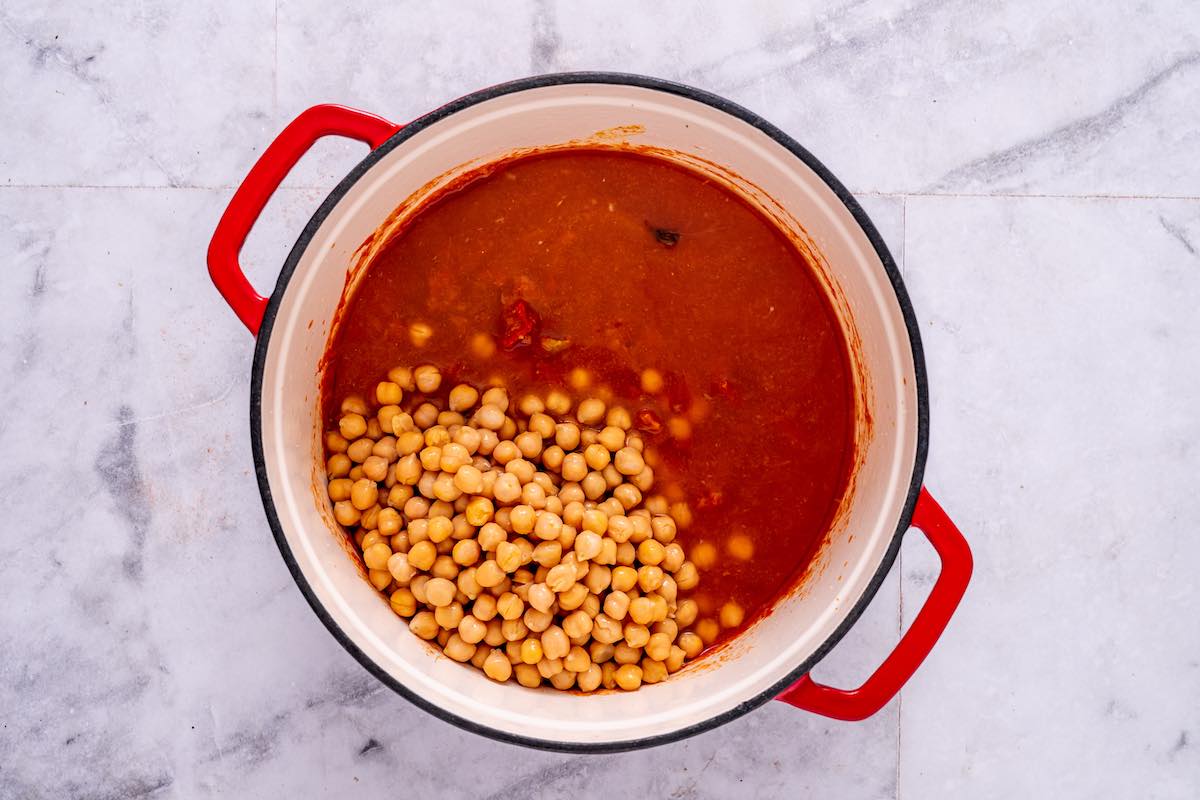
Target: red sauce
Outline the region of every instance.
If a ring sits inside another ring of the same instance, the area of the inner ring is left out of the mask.
[[[366,394],[394,366],[430,362],[442,368],[444,392],[457,381],[484,385],[495,378],[517,395],[564,387],[567,371],[583,366],[593,375],[592,391],[603,386],[647,428],[662,428],[647,441],[660,454],[655,490],[690,503],[695,521],[678,538],[688,552],[701,540],[713,543],[719,554],[716,566],[703,571],[695,593],[702,615],[714,616],[724,601],[735,598],[747,611],[746,625],[796,584],[821,544],[848,481],[854,442],[854,390],[846,342],[829,299],[803,255],[777,226],[742,198],[704,175],[659,158],[609,150],[575,149],[525,156],[483,171],[431,201],[379,252],[358,286],[332,339],[324,386],[325,420],[336,428],[337,401],[351,393]],[[471,355],[470,340],[482,331],[511,346],[483,360]],[[659,397],[644,396],[638,377],[647,366],[662,371],[667,387]],[[727,553],[728,539],[739,532],[753,540],[754,556],[744,562]],[[691,422],[690,439],[671,438],[665,422],[675,415]],[[410,342],[409,325],[420,322],[432,326],[433,336],[420,348]],[[570,343],[558,352],[546,353],[541,338]]]

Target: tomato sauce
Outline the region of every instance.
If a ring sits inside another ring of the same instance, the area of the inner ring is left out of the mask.
[[[854,448],[854,387],[846,341],[830,302],[806,258],[780,229],[743,198],[700,173],[659,158],[625,151],[572,149],[520,157],[482,171],[429,202],[376,256],[358,286],[331,341],[323,390],[325,420],[335,428],[339,398],[370,391],[392,366],[434,363],[444,374],[442,394],[457,382],[504,384],[512,396],[566,387],[567,372],[583,366],[593,378],[590,390],[568,392],[576,401],[601,391],[653,431],[646,446],[659,454],[654,490],[673,501],[686,500],[694,520],[677,538],[689,554],[698,542],[711,542],[719,553],[715,567],[701,570],[695,597],[703,616],[714,616],[725,601],[734,599],[746,609],[746,625],[796,584],[817,552],[848,483]],[[641,392],[639,375],[647,367],[665,376],[665,389],[653,397]],[[482,332],[505,344],[488,357],[476,356],[471,343]],[[730,554],[729,539],[741,533],[755,545],[749,561]],[[690,422],[690,437],[674,439],[667,428],[673,416]],[[433,334],[419,347],[409,338],[412,324],[428,324]]]

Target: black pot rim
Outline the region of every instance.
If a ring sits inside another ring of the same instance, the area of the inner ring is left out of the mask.
[[[785,133],[756,114],[717,95],[690,86],[642,75],[610,72],[571,72],[541,75],[499,84],[464,96],[409,123],[363,159],[326,198],[305,227],[286,260],[264,314],[256,344],[251,375],[250,428],[255,469],[266,516],[283,559],[305,599],[336,640],[371,674],[399,695],[425,711],[464,730],[497,740],[542,750],[573,753],[607,753],[627,751],[671,743],[716,728],[739,717],[773,699],[814,667],[843,637],[871,602],[895,560],[904,534],[908,528],[923,479],[928,447],[929,414],[927,377],[917,321],[898,268],[875,227],[853,196],[816,157]],[[887,273],[903,315],[912,349],[918,408],[918,432],[913,472],[899,523],[878,570],[845,619],[819,647],[779,682],[731,709],[700,722],[667,733],[637,739],[589,743],[575,743],[521,736],[470,721],[422,698],[391,676],[359,649],[323,607],[295,559],[277,515],[267,475],[262,438],[262,388],[267,352],[279,305],[299,261],[319,227],[348,190],[374,164],[419,131],[463,109],[503,95],[550,86],[569,84],[621,84],[659,91],[684,97],[708,105],[746,122],[779,143],[809,167],[829,186],[866,234]]]

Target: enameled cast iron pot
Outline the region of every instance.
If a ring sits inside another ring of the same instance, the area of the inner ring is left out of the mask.
[[[631,75],[582,73],[533,77],[476,92],[404,126],[344,106],[317,106],[303,113],[267,148],[233,198],[214,235],[208,254],[210,273],[220,292],[257,339],[252,375],[250,421],[256,470],[266,514],[284,559],[308,602],[338,641],[378,679],[425,710],[474,732],[525,745],[569,751],[612,751],[659,744],[711,729],[775,698],[812,712],[847,720],[864,719],[885,705],[911,676],[942,632],[968,584],[972,563],[967,543],[922,485],[929,427],[926,377],[916,321],[896,266],[872,223],[849,193],[814,156],[762,118],[721,98],[686,86]],[[665,681],[630,693],[574,694],[501,685],[434,652],[406,628],[368,582],[334,530],[323,485],[318,397],[319,365],[356,250],[404,200],[431,190],[465,168],[520,150],[613,135],[615,130],[634,144],[662,148],[716,173],[762,205],[814,254],[852,343],[860,385],[859,461],[852,484],[815,568],[801,586],[724,650]],[[855,622],[882,582],[910,525],[924,532],[942,560],[941,573],[924,607],[890,656],[860,688],[848,692],[815,683],[807,674]],[[257,294],[238,264],[239,251],[257,216],[289,170],[317,139],[331,134],[365,141],[373,149],[324,201],[295,244],[269,299]]]

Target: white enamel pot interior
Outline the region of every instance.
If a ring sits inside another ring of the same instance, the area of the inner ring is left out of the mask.
[[[368,156],[334,192],[313,218],[286,263],[260,329],[252,387],[252,437],[265,507],[282,552],[313,608],[343,645],[380,680],[431,712],[473,731],[529,745],[575,751],[613,750],[661,743],[716,726],[772,698],[811,668],[855,620],[891,564],[922,478],[926,434],[923,364],[912,318],[895,266],[869,221],[843,187],[796,143],[746,110],[692,89],[636,76],[553,75],[496,87],[459,100],[407,126]],[[846,501],[810,576],[764,618],[720,652],[656,685],[633,692],[586,696],[498,683],[435,652],[411,633],[367,581],[333,525],[322,486],[318,389],[320,362],[356,249],[410,196],[475,165],[521,150],[592,139],[600,138],[673,151],[684,161],[712,162],[816,252],[858,359],[860,401],[874,422],[859,431],[859,463]]]

